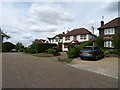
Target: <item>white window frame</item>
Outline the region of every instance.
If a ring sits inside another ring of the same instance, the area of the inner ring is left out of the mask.
[[[70,40],[70,36],[66,36],[65,38],[66,42],[68,40]]]
[[[113,41],[108,40],[110,41],[104,41],[104,47],[113,47],[112,42]]]
[[[80,37],[80,39],[86,39],[87,37],[87,35],[85,34],[81,34]]]
[[[104,29],[104,35],[115,34],[115,28],[110,28],[108,29]]]

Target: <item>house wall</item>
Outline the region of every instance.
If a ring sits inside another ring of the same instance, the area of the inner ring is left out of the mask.
[[[70,40],[68,40],[66,41],[64,36],[63,38],[63,42],[62,51],[68,51],[68,48],[64,48],[64,43],[69,43],[74,40],[74,36],[70,36]],[[80,39],[80,35],[77,35],[77,40],[80,42],[89,41],[92,37],[92,35],[88,34],[86,34],[86,39]]]
[[[120,34],[120,27],[116,28],[115,29],[115,34],[110,35],[104,35],[104,29],[99,30],[99,35],[103,37],[104,39],[104,44],[105,46],[105,41],[112,41],[113,40],[113,36],[117,35],[116,34]]]

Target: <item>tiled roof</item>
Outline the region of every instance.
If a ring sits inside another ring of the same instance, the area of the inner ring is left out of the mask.
[[[63,34],[59,34],[55,36],[50,39],[56,39],[54,38],[58,36],[61,40],[63,36]]]
[[[114,19],[100,27],[98,29],[110,28],[115,27],[120,27],[120,17],[118,17]]]
[[[69,36],[82,34],[93,34],[91,32],[84,28],[78,28],[76,29],[72,29],[74,30],[67,32],[69,33],[67,33],[62,36]]]

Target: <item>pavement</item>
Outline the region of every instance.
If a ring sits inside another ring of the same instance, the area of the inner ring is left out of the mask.
[[[68,65],[76,68],[85,70],[96,73],[107,76],[118,79],[118,58],[116,57],[106,57],[96,61],[88,60],[82,60],[78,57],[79,58],[75,58],[72,62],[73,63],[69,63]],[[63,58],[67,58],[67,56],[65,52],[61,52],[61,56],[59,57]]]
[[[2,56],[2,87],[5,88],[118,88],[118,80],[115,78],[113,78],[99,74],[92,72],[86,71],[88,70],[78,69],[74,68],[68,65],[57,61],[57,58],[59,57],[48,57],[40,58],[29,55],[27,55],[19,53],[3,53]]]

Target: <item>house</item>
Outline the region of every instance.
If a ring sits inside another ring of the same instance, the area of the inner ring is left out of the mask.
[[[47,37],[45,42],[47,43],[51,43],[51,38]]]
[[[113,47],[112,43],[113,37],[114,36],[117,34],[120,34],[120,17],[118,17],[114,19],[105,24],[104,25],[104,21],[101,21],[101,27],[98,28],[99,32],[99,35],[103,37],[104,41],[104,47]]]
[[[68,51],[68,44],[72,43],[76,45],[79,45],[83,42],[88,41],[94,39],[95,35],[94,35],[88,30],[84,28],[78,28],[76,29],[72,29],[74,30],[70,31],[67,33],[63,35],[63,42],[62,47],[62,51]]]
[[[42,39],[36,39],[35,42],[45,43],[46,40]]]
[[[59,34],[51,38],[49,38],[50,42],[50,43],[54,43],[57,44],[60,49],[62,49],[62,43],[63,39],[62,41],[63,34]]]

